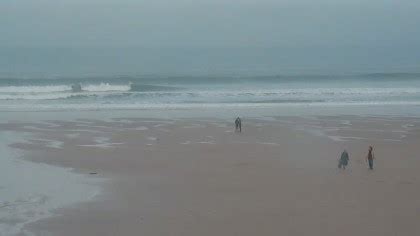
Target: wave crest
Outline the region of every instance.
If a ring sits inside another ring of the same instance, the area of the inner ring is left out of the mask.
[[[99,83],[101,84],[91,85],[87,85],[83,86],[82,84],[82,91],[93,92],[104,92],[121,91],[130,91],[131,88],[129,84],[127,85],[112,85],[108,83]]]

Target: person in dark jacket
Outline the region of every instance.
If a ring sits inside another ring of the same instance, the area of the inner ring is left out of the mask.
[[[369,146],[368,155],[367,153],[366,159],[368,163],[370,171],[371,170],[373,169],[373,161],[375,158],[373,151],[373,147],[371,146]]]
[[[338,167],[341,169],[341,168],[344,169],[345,169],[348,164],[349,160],[349,155],[347,151],[345,149],[342,153],[340,158],[339,161]]]
[[[235,131],[238,132],[238,131],[240,132],[242,131],[242,127],[241,120],[238,116],[235,121]]]

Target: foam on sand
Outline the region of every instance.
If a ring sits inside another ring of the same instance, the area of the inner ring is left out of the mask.
[[[109,142],[110,140],[110,138],[106,137],[96,137],[94,140],[95,144],[91,144],[79,145],[77,146],[85,147],[89,147],[106,148],[112,148],[116,146],[116,145],[120,145],[124,143],[115,143]]]
[[[148,127],[144,126],[139,126],[134,129],[140,131],[148,130]]]
[[[64,143],[62,141],[46,139],[31,139],[30,141],[34,143],[35,142],[39,142],[43,144],[44,144],[45,147],[53,148],[57,149],[61,149],[62,148]]]
[[[275,146],[279,146],[279,144],[278,143],[266,142],[257,142],[257,144],[268,145]]]
[[[33,163],[19,159],[24,153],[7,145],[23,141],[22,137],[12,132],[0,132],[0,220],[0,235],[6,235],[10,236],[19,235],[32,235],[24,230],[25,225],[53,215],[53,210],[83,201],[89,201],[99,193],[99,187],[93,184],[100,179],[88,179],[83,175],[72,173],[69,169],[61,168],[44,164]]]

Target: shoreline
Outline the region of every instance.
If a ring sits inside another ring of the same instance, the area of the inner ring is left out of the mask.
[[[245,107],[233,107],[225,108],[221,107],[207,108],[173,109],[117,109],[118,113],[111,109],[74,110],[40,111],[30,111],[26,110],[18,111],[9,111],[5,110],[0,112],[0,122],[40,122],[54,120],[63,120],[92,119],[103,120],[122,119],[125,117],[143,119],[164,119],[168,120],[187,119],[221,119],[229,121],[238,116],[256,119],[268,119],[278,117],[296,117],[339,116],[374,117],[376,116],[385,117],[416,118],[420,117],[420,106],[416,105],[368,105],[360,106],[356,105],[340,106],[313,106],[309,105],[295,106],[275,106],[271,108],[262,107],[258,104],[254,108]],[[17,114],[31,114],[28,116],[22,116]]]
[[[7,235],[32,235],[24,229],[26,225],[55,215],[54,210],[70,206],[76,203],[86,201],[90,201],[101,193],[98,187],[99,179],[89,179],[83,175],[74,173],[71,169],[64,167],[53,166],[47,163],[37,163],[29,161],[27,157],[31,155],[24,150],[11,147],[17,143],[28,143],[32,136],[28,132],[22,133],[10,131],[0,131],[1,166],[0,197],[0,233]],[[59,148],[53,145],[51,148]]]
[[[83,173],[88,178],[103,178],[107,180],[99,200],[77,203],[55,211],[55,217],[46,218],[28,225],[24,229],[38,235],[49,233],[53,235],[126,235],[142,233],[148,235],[174,234],[178,235],[230,235],[237,233],[248,235],[264,232],[269,235],[276,235],[280,232],[296,235],[312,232],[316,235],[331,235],[342,226],[336,217],[343,217],[352,225],[360,224],[359,229],[352,228],[344,235],[353,235],[369,229],[356,218],[373,216],[381,218],[373,221],[371,235],[389,235],[393,232],[402,232],[402,225],[408,226],[415,211],[407,209],[409,202],[413,206],[420,206],[415,197],[420,197],[420,193],[414,189],[420,179],[414,168],[418,162],[413,156],[402,162],[393,159],[392,155],[417,149],[415,144],[419,139],[420,118],[344,116],[320,116],[315,117],[276,117],[269,119],[244,119],[244,133],[234,135],[231,122],[225,119],[172,119],[140,118],[60,120],[27,123],[3,124],[4,128],[22,132],[32,132],[34,137],[27,142],[11,145],[15,148],[31,151],[31,156],[23,157],[31,162],[46,163],[50,165],[71,168],[75,175]],[[362,160],[367,143],[372,144],[377,148],[378,170],[369,173]],[[397,221],[396,231],[379,220],[387,222],[394,213],[388,212],[383,217],[364,210],[383,206],[387,205],[407,222]],[[344,172],[336,170],[336,160],[342,148],[350,149],[350,167]],[[407,232],[414,234],[420,230],[415,224],[409,224]],[[391,197],[408,200],[400,208]],[[363,201],[377,198],[380,202],[367,205]],[[366,198],[356,195],[352,191],[369,193]],[[402,197],[389,192],[395,188],[401,191]],[[350,194],[351,205],[343,198],[343,194]],[[300,221],[308,228],[301,228],[293,221]],[[323,221],[332,221],[334,226],[327,227]],[[380,200],[380,195],[388,192],[390,196]],[[324,218],[316,219],[314,214],[324,214]],[[398,178],[393,177],[394,170],[398,172]],[[224,222],[232,222],[231,227]]]

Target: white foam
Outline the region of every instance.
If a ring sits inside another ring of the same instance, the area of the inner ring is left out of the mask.
[[[215,142],[211,141],[201,141],[196,143],[203,144],[215,144]]]
[[[79,145],[77,146],[86,147],[90,147],[105,148],[112,148],[116,146],[114,145],[120,145],[124,143],[104,143],[102,144],[97,144],[83,145]]]
[[[44,142],[46,147],[58,149],[61,149],[62,148],[64,143],[62,141],[46,139],[31,139],[34,141],[39,141]]]
[[[81,127],[96,128],[100,128],[109,129],[113,127],[107,126],[100,126],[96,125],[82,124],[77,124],[75,125]]]
[[[51,129],[39,128],[40,127],[30,126],[23,126],[24,129],[38,130],[41,131],[51,131]]]
[[[109,142],[110,140],[110,138],[106,137],[96,137],[94,140],[94,142],[97,144],[85,144],[79,145],[77,146],[85,147],[89,147],[106,148],[113,148],[117,145],[125,144],[123,143],[115,143]]]
[[[344,137],[339,136],[328,135],[327,137],[334,141],[339,142],[341,142],[346,141],[342,138]]]
[[[80,129],[64,129],[60,131],[67,132],[81,132],[98,133],[104,133],[104,131],[98,130]],[[55,131],[55,129],[40,128],[35,126],[23,126],[23,128],[32,130],[45,131]]]
[[[266,142],[257,142],[257,144],[270,145],[275,146],[279,146],[279,144],[278,143]]]
[[[245,144],[249,144],[249,142],[243,141],[233,141],[233,143]]]
[[[119,122],[126,124],[130,124],[135,123],[131,120],[123,119],[114,119],[117,120]]]
[[[71,86],[67,85],[47,85],[45,86],[4,86],[0,87],[0,93],[45,93],[58,92],[71,91]]]
[[[343,125],[352,125],[350,121],[348,120],[342,120],[340,123]]]
[[[70,98],[75,96],[80,95],[88,96],[89,94],[78,93],[64,92],[62,93],[53,93],[23,94],[0,94],[0,100],[52,100]]]
[[[69,134],[65,134],[65,136],[71,139],[75,139],[79,137],[80,135],[80,133],[73,133]]]
[[[108,137],[95,137],[94,140],[96,143],[105,143],[109,141],[111,139]]]
[[[90,85],[82,86],[82,90],[92,92],[99,92],[116,91],[128,91],[131,89],[130,85],[112,85],[108,83],[100,83],[102,84]]]
[[[397,139],[382,139],[385,141],[397,142],[401,142],[403,140]]]
[[[205,127],[205,126],[198,124],[192,124],[190,125],[182,127],[185,128],[196,128]]]
[[[412,124],[405,124],[400,126],[405,129],[410,129],[415,126]]]
[[[165,132],[170,132],[170,130],[161,128],[158,130]]]
[[[220,128],[224,128],[228,127],[228,125],[224,123],[213,123],[214,125]]]
[[[138,126],[140,127],[136,127],[135,130],[141,131],[148,130],[148,127],[144,126]]]
[[[82,97],[92,96],[96,96],[101,95],[105,93],[112,94],[117,93],[126,92],[130,91],[130,85],[112,85],[108,83],[102,83],[98,84],[82,85],[82,92],[72,92],[72,89],[70,85],[57,85],[35,86],[6,86],[0,87],[0,100],[50,100],[63,99],[84,96]]]
[[[365,140],[369,139],[364,137],[348,136],[327,136],[333,139],[334,141],[334,139],[337,140],[345,141],[349,139],[356,140]]]

